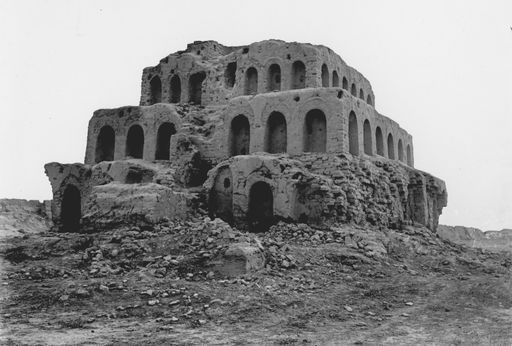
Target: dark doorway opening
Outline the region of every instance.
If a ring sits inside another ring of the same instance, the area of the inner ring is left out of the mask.
[[[65,189],[61,205],[61,220],[64,233],[65,232],[79,232],[80,228],[81,208],[81,198],[80,193],[77,187],[73,185],[68,185]]]
[[[254,232],[266,232],[274,222],[273,207],[273,195],[270,186],[264,182],[258,182],[251,186],[249,197],[249,202],[248,217],[249,231]]]
[[[114,161],[115,141],[115,133],[112,127],[107,125],[102,127],[97,138],[96,148],[95,155],[95,162],[98,163],[104,161]]]
[[[142,127],[138,125],[133,125],[129,130],[127,135],[126,148],[126,156],[134,158],[140,158],[139,159],[143,157],[144,140],[144,135]]]
[[[161,124],[157,132],[157,144],[155,156],[155,160],[170,160],[170,144],[171,136],[176,133],[174,124],[168,122],[164,122],[166,123]]]

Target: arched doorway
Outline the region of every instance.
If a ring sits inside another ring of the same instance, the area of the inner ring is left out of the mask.
[[[230,140],[231,148],[231,156],[241,155],[245,155],[249,153],[250,137],[250,125],[248,119],[243,115],[237,115],[231,122]]]
[[[179,103],[181,99],[181,80],[179,76],[175,75],[171,78],[170,83],[170,102],[173,103]]]
[[[126,156],[134,158],[143,158],[144,138],[144,133],[142,127],[138,125],[134,125],[130,127],[127,135],[126,146]]]
[[[266,151],[270,153],[285,153],[287,150],[287,127],[286,120],[283,114],[279,112],[272,112],[269,117],[267,121],[266,140]]]
[[[162,99],[161,100],[162,92],[162,87],[161,80],[158,76],[154,76],[151,80],[150,83],[150,87],[151,97],[150,102],[151,104],[160,103]]]
[[[101,128],[97,138],[95,154],[95,162],[98,163],[104,161],[114,161],[115,141],[115,132],[111,126],[106,125]]]
[[[354,112],[352,110],[349,115],[349,153],[353,155],[359,155],[359,150],[358,127],[357,118]]]
[[[277,64],[273,64],[269,67],[267,77],[267,91],[269,92],[276,91],[280,91],[281,89],[281,69],[279,65]]]
[[[381,156],[384,156],[384,149],[383,136],[382,131],[380,127],[377,127],[376,130],[376,142],[377,154]]]
[[[309,111],[306,115],[305,119],[304,132],[304,152],[326,152],[326,142],[327,136],[326,119],[325,115],[320,109],[314,109]]]
[[[295,61],[292,65],[291,89],[300,89],[305,88],[306,73],[306,69],[304,63],[301,61]]]
[[[170,144],[171,136],[176,133],[174,124],[168,122],[164,122],[166,123],[161,124],[157,132],[157,145],[155,155],[155,160],[170,160]]]
[[[273,195],[270,186],[265,182],[257,182],[251,186],[249,197],[248,220],[249,230],[252,232],[262,232],[267,231],[270,226],[274,223],[273,206]]]
[[[326,64],[323,64],[321,68],[321,75],[322,83],[322,87],[329,87],[329,73],[328,68]]]
[[[64,192],[61,204],[61,216],[62,228],[64,232],[77,232],[80,230],[81,208],[81,199],[80,192],[76,186],[72,185],[67,185]]]
[[[246,95],[250,95],[257,94],[258,88],[258,73],[256,69],[257,68],[251,67],[246,71],[245,88],[245,93]]]
[[[372,144],[372,135],[371,126],[369,120],[365,120],[364,124],[363,125],[363,133],[364,149],[364,153],[368,155],[373,155]]]
[[[193,104],[201,104],[202,92],[202,84],[206,76],[205,72],[201,71],[202,72],[195,73],[190,76],[189,81],[189,102]]]
[[[395,159],[394,141],[393,138],[392,134],[390,134],[389,133],[387,142],[388,148],[388,158],[391,159]]]
[[[209,207],[210,217],[213,218],[218,217],[229,223],[233,222],[233,208],[232,204],[233,194],[233,181],[231,169],[228,167],[223,167],[219,169],[215,178],[214,184],[209,197]]]

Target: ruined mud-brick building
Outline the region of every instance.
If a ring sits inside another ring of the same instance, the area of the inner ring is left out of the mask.
[[[326,46],[269,40],[238,47],[226,47],[214,41],[194,42],[185,50],[170,54],[156,65],[143,69],[140,105],[98,110],[90,120],[84,164],[48,163],[45,168],[53,189],[52,210],[56,227],[65,231],[102,229],[101,226],[140,223],[154,223],[168,219],[186,219],[206,210],[211,217],[219,217],[241,228],[260,232],[277,220],[315,224],[350,223],[397,227],[404,224],[418,223],[433,229],[447,200],[445,182],[414,168],[413,138],[395,122],[376,111],[376,97],[368,80]]]

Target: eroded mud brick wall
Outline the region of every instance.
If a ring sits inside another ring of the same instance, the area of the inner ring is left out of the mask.
[[[305,154],[295,160],[284,157],[266,155],[238,156],[221,164],[210,172],[210,178],[205,184],[210,196],[210,211],[213,216],[231,219],[241,228],[249,227],[251,222],[251,200],[256,199],[259,204],[267,203],[272,206],[272,216],[277,219],[289,220],[317,224],[328,224],[332,222],[349,222],[359,224],[382,225],[396,228],[405,224],[418,223],[434,230],[437,226],[439,216],[447,201],[446,187],[442,181],[422,172],[409,168],[402,164],[377,159],[373,160],[364,160],[330,156]],[[259,184],[257,190],[261,191],[265,184],[271,192],[269,203],[261,196],[253,197],[255,183]]]

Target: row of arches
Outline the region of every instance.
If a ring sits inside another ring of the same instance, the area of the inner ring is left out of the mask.
[[[292,64],[291,70],[290,89],[301,89],[306,87],[306,66],[302,61],[298,60]],[[281,66],[277,63],[272,63],[267,70],[267,83],[265,88],[265,92],[280,91],[282,87],[281,78]],[[250,67],[245,71],[244,94],[248,95],[258,94],[258,70],[254,67]]]
[[[98,163],[104,161],[113,161],[114,159],[115,147],[116,141],[114,129],[109,125],[104,125],[100,130],[97,137],[95,152],[95,162]],[[145,141],[143,128],[139,124],[134,124],[129,128],[126,136],[125,157],[137,158],[142,159],[144,152],[144,143]],[[176,130],[174,124],[169,122],[164,122],[159,127],[157,131],[155,156],[155,160],[170,160],[170,143],[172,135],[176,133]]]
[[[306,115],[304,124],[303,147],[304,152],[326,152],[327,135],[326,118],[325,114],[319,109],[312,109]],[[288,136],[286,119],[284,115],[278,111],[274,111],[268,117],[265,130],[264,147],[265,151],[271,153],[286,153],[288,144],[287,141]],[[241,114],[233,118],[230,125],[230,132],[229,136],[230,148],[230,155],[232,156],[249,154],[250,136],[250,124],[248,119],[245,115]]]
[[[306,66],[302,61],[298,60],[292,63],[290,85],[290,89],[300,89],[306,87]],[[279,91],[281,90],[281,65],[274,63],[267,68],[267,83],[265,89],[266,92]],[[258,93],[258,71],[255,67],[251,67],[246,70],[244,88],[244,94],[249,95]],[[321,68],[321,75],[322,87],[340,87],[340,79],[337,71],[333,70],[331,75],[326,64],[323,64]],[[350,89],[351,95],[358,97],[373,106],[373,100],[371,95],[369,93],[366,97],[363,89],[359,87],[359,96],[356,84],[352,82]],[[349,89],[349,83],[346,77],[342,77],[342,88],[348,91]]]
[[[326,64],[323,64],[321,68],[321,73],[322,87],[330,87],[328,86],[336,87],[340,87],[340,81],[338,73],[335,69],[330,75],[329,70]],[[368,104],[373,106],[373,100],[372,95],[368,94],[365,99],[365,94],[363,88],[359,88],[359,96],[358,91],[356,84],[352,82],[350,89],[351,96],[358,97],[364,101]],[[349,91],[349,83],[346,77],[342,77],[342,83],[341,87],[345,90]],[[332,74],[332,79],[329,78]]]
[[[376,154],[393,160],[397,159],[412,166],[412,152],[409,144],[404,148],[403,139],[399,139],[397,144],[398,158],[395,154],[395,140],[392,133],[387,134],[387,153],[384,152],[384,139],[381,127],[377,126],[374,132],[368,119],[363,122],[363,150],[365,155],[374,155],[373,140],[376,144]],[[306,114],[303,126],[303,140],[302,147],[304,152],[327,152],[327,120],[323,111],[319,109],[312,109]],[[286,153],[288,144],[287,122],[285,116],[277,110],[270,113],[265,126],[264,150],[269,153]],[[244,114],[239,114],[231,120],[229,136],[229,152],[231,156],[250,154],[250,121]],[[360,146],[358,122],[355,112],[351,111],[349,115],[348,130],[349,153],[353,155],[359,155]]]
[[[412,151],[410,145],[407,144],[405,151],[402,139],[398,140],[397,148],[398,152],[398,158],[395,154],[395,140],[392,133],[387,134],[387,153],[385,153],[384,146],[384,138],[381,127],[377,126],[375,130],[375,136],[373,133],[370,122],[367,118],[363,123],[363,146],[364,154],[369,155],[374,155],[373,148],[373,140],[375,137],[376,150],[376,154],[393,160],[397,159],[402,162],[406,163],[410,166],[413,166],[412,157]],[[349,128],[348,132],[349,136],[349,153],[353,155],[359,155],[359,133],[357,117],[353,111],[349,115]]]
[[[201,104],[203,88],[203,82],[206,77],[206,73],[203,71],[202,71],[189,75],[188,86],[188,102],[194,104]],[[172,103],[177,103],[181,102],[182,92],[182,84],[180,76],[175,74],[169,79],[169,93],[167,102]],[[149,104],[154,104],[164,102],[162,95],[162,82],[160,76],[153,76],[150,80],[150,93]]]

